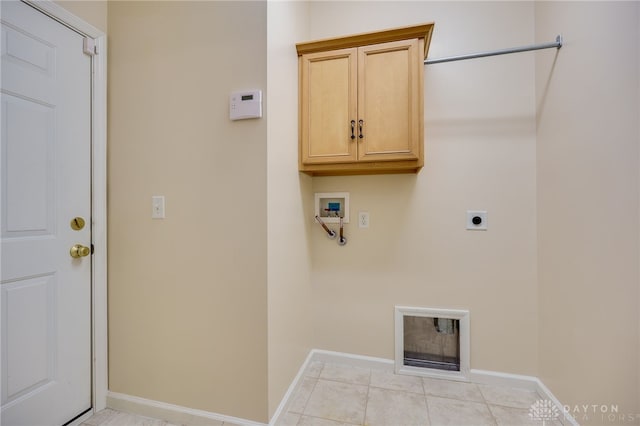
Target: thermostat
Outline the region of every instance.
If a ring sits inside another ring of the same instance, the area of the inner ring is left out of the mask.
[[[238,120],[256,118],[262,118],[262,113],[261,90],[251,90],[253,91],[233,92],[230,96],[230,120]]]

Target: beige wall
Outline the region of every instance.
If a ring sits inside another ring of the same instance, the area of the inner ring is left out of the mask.
[[[269,91],[266,98],[268,115],[267,191],[268,199],[268,282],[269,418],[273,415],[281,400],[313,345],[311,320],[310,234],[312,225],[305,219],[312,213],[311,177],[297,174],[297,145],[298,141],[297,122],[298,105],[297,60],[294,43],[306,36],[307,5],[302,2],[268,2],[268,51],[267,70]]]
[[[346,226],[348,244],[341,248],[315,225],[312,242],[312,253],[315,346],[319,348],[392,359],[394,355],[393,313],[395,305],[469,309],[471,321],[471,368],[537,375],[537,304],[535,170],[535,114],[534,57],[526,54],[426,66],[425,73],[425,167],[418,175],[363,176],[313,178],[313,192],[348,191],[351,197],[351,223]],[[310,11],[310,39],[432,21],[436,23],[429,57],[438,57],[533,43],[533,4],[517,2],[313,2]],[[489,229],[485,232],[464,230],[467,209],[488,210]],[[355,223],[359,210],[370,212],[370,229],[359,229]],[[353,19],[365,10],[367,19]]]
[[[622,3],[602,2],[538,2],[536,6],[536,37],[541,40],[562,32],[566,43],[557,54],[539,53],[536,60],[538,119],[538,213],[540,300],[540,371],[542,380],[564,404],[616,404],[622,414],[637,414],[640,410],[638,387],[638,361],[640,357],[638,342],[639,284],[638,264],[639,118],[639,4],[635,2]],[[582,424],[629,424],[629,420],[602,418],[599,413],[577,411],[576,418]]]
[[[267,152],[266,119],[231,122],[228,117],[228,101],[231,90],[266,88],[266,2],[165,2],[109,2],[109,260],[109,386],[112,391],[258,421],[267,421]],[[166,220],[151,220],[151,195],[166,196]]]
[[[108,11],[107,1],[103,0],[72,1],[62,0],[55,2],[69,11],[105,33],[107,32],[107,19]]]

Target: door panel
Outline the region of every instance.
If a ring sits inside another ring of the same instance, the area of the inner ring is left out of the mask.
[[[419,58],[418,40],[413,40],[385,43],[359,48],[358,103],[358,116],[364,120],[363,138],[359,140],[358,157],[360,161],[375,161],[413,159],[418,159],[420,137],[416,120],[422,119],[419,113],[419,76],[415,75],[416,63]]]
[[[306,164],[315,164],[356,161],[357,156],[355,139],[351,139],[351,121],[356,119],[357,108],[356,59],[356,49],[346,49],[342,50],[303,55],[302,90],[303,96],[301,108],[302,124],[302,161]]]
[[[9,425],[63,424],[91,407],[91,257],[71,258],[70,249],[75,243],[91,247],[91,58],[83,53],[83,37],[20,1],[1,1],[1,76],[0,99],[2,111],[1,154],[1,231],[2,243],[1,276],[2,412],[2,423]],[[69,224],[75,216],[83,217],[88,225],[76,232]]]
[[[7,379],[7,402],[13,401],[29,392],[36,391],[54,382],[55,358],[52,348],[55,344],[56,326],[55,298],[56,290],[54,274],[47,274],[41,277],[25,278],[5,285],[3,293],[3,309],[6,313],[3,323],[6,327],[6,340],[1,343],[7,348],[6,355],[7,365],[12,367]]]
[[[3,93],[2,105],[4,141],[2,156],[4,163],[3,192],[5,192],[3,238],[23,237],[41,235],[52,235],[54,231],[54,199],[55,175],[53,171],[53,154],[56,148],[52,130],[55,122],[54,109],[50,106],[41,104],[34,101]]]

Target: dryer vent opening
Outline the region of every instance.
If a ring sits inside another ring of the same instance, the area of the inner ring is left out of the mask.
[[[460,319],[404,315],[403,321],[403,339],[404,343],[403,352],[403,365],[408,366],[451,371],[460,371]]]
[[[400,374],[442,378],[467,381],[469,376],[470,334],[469,310],[464,310],[418,307],[395,306],[395,373]]]

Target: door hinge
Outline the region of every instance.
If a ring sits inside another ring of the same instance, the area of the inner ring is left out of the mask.
[[[85,37],[83,43],[83,52],[88,55],[90,56],[94,56],[98,54],[98,50],[94,39],[87,37]]]

